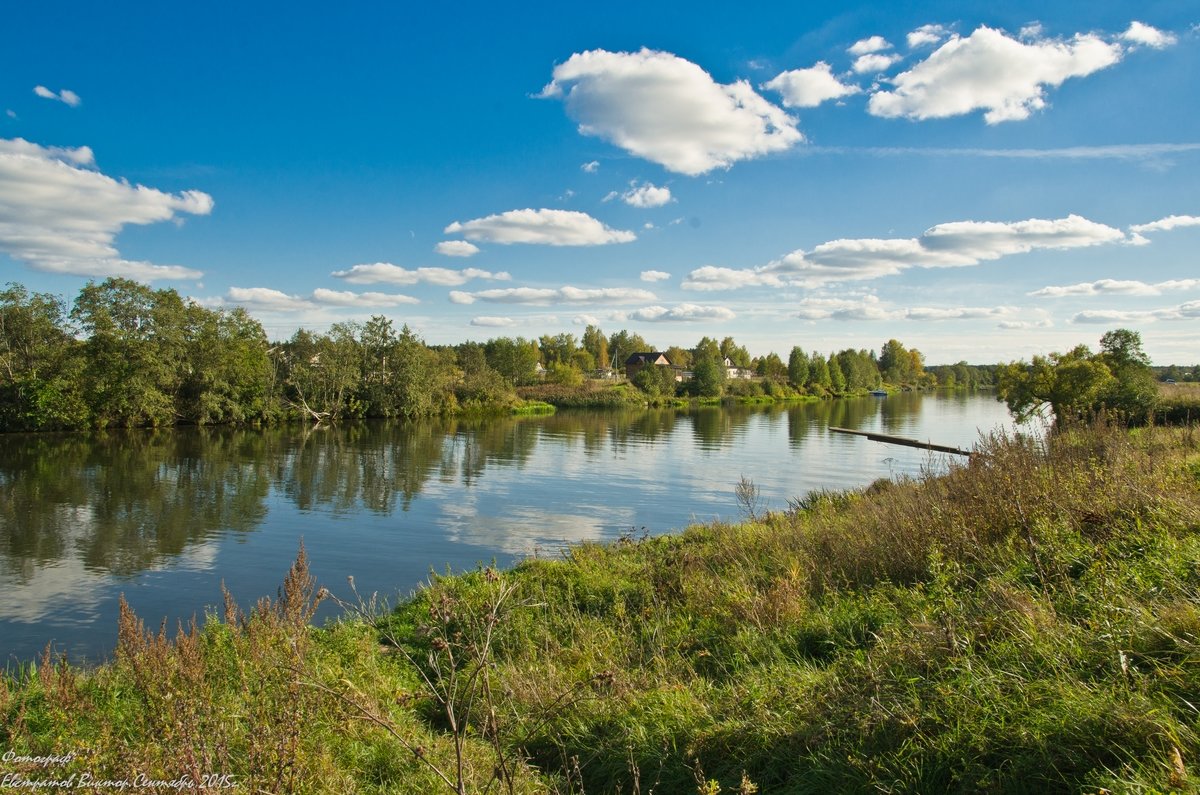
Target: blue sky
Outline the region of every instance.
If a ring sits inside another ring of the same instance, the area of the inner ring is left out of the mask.
[[[208,306],[245,306],[275,337],[379,313],[408,324],[433,343],[600,328],[636,330],[658,348],[731,335],[755,353],[878,347],[891,336],[923,350],[929,362],[1005,360],[1096,341],[1110,327],[1138,329],[1156,362],[1200,362],[1200,6],[1177,2],[824,4],[758,3],[457,4],[444,10],[395,4],[21,4],[5,11],[8,35],[0,55],[0,279],[71,297],[89,280],[118,274],[176,290]]]

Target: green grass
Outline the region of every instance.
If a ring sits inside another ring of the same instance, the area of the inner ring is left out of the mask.
[[[796,500],[791,509],[742,523],[696,526],[679,535],[575,546],[561,560],[528,560],[510,571],[437,578],[391,612],[364,607],[361,616],[315,630],[305,628],[314,597],[301,559],[280,599],[243,615],[235,608],[173,641],[149,635],[126,613],[116,663],[91,672],[50,662],[9,676],[0,689],[0,745],[26,754],[87,749],[77,766],[114,776],[140,771],[177,775],[203,769],[234,774],[245,792],[752,792],[1073,792],[1200,792],[1200,444],[1194,428],[1089,428],[1063,431],[1047,441],[1001,434],[982,441],[982,452],[945,475],[874,484],[864,492],[816,493]]]
[[[553,414],[557,410],[555,406],[547,402],[535,400],[526,400],[515,406],[511,410],[512,415],[530,415]]]

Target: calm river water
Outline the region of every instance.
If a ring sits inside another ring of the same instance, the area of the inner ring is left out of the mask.
[[[734,487],[742,474],[759,486],[765,507],[777,509],[813,489],[860,487],[880,477],[910,475],[946,465],[946,456],[830,433],[828,426],[872,430],[962,447],[973,446],[981,432],[1012,424],[1003,404],[984,394],[907,394],[767,408],[733,407],[695,410],[563,411],[551,416],[260,430],[219,428],[109,433],[100,437],[0,435],[0,658],[10,665],[36,657],[49,642],[75,659],[103,660],[115,646],[117,601],[121,593],[150,627],[166,616],[171,626],[220,603],[223,581],[243,606],[275,592],[303,540],[320,584],[346,596],[346,577],[353,574],[360,592],[391,597],[408,593],[432,571],[459,570],[495,560],[503,566],[529,554],[554,555],[571,542],[670,532],[696,522],[740,518]]]

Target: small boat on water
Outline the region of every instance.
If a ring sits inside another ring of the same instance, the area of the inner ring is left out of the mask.
[[[870,390],[870,395],[878,397],[887,397],[889,393],[885,390],[881,389]]]

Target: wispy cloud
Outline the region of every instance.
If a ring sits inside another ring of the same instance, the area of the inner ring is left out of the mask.
[[[640,277],[641,281],[648,282],[655,282],[667,280],[671,278],[671,274],[667,272],[655,270],[641,271]]]
[[[61,102],[71,107],[78,107],[82,101],[78,94],[68,89],[63,89],[59,92],[55,92],[41,85],[37,85],[33,90],[34,94],[43,98]]]
[[[1200,216],[1172,215],[1150,223],[1131,226],[1130,230],[1135,233],[1142,233],[1173,230],[1173,229],[1200,225]]]

